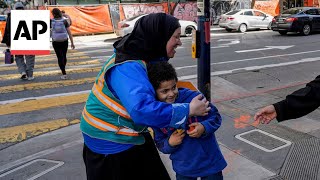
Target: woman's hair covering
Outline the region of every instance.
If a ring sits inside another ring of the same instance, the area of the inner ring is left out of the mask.
[[[137,60],[152,61],[156,59],[164,58],[168,60],[166,49],[166,45],[176,29],[180,27],[178,19],[170,15],[163,13],[154,13],[141,17],[135,24],[133,31],[129,34],[125,36],[121,39],[115,42],[113,45],[116,51],[116,56],[115,60],[117,64],[118,63],[128,60]]]

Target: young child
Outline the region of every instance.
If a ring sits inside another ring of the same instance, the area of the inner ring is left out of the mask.
[[[199,176],[203,180],[222,180],[223,178],[222,171],[227,165],[215,137],[214,132],[221,126],[221,117],[216,107],[211,104],[210,103],[211,109],[207,116],[189,118],[189,126],[187,131],[183,130],[178,130],[171,128],[154,128],[155,138],[154,138],[157,146],[160,151],[166,154],[171,154],[170,159],[172,160],[173,168],[176,173],[176,180],[196,180]],[[167,62],[156,62],[158,63],[148,64],[148,77],[155,90],[156,94],[158,100],[169,103],[189,103],[192,99],[194,97],[200,94],[199,92],[184,88],[177,88],[177,75],[172,65]]]

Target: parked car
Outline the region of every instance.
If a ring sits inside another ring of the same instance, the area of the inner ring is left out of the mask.
[[[270,15],[263,12],[259,10],[253,9],[237,9],[239,10],[234,10],[220,16],[219,26],[226,29],[226,31],[230,32],[233,30],[237,30],[240,32],[246,32],[247,30],[256,29],[270,29],[273,16]]]
[[[116,31],[116,35],[122,37],[132,32],[132,31],[137,20],[146,15],[148,14],[140,14],[142,15],[135,16],[119,22]],[[196,31],[197,27],[197,24],[194,22],[193,21],[179,20],[179,22],[181,26],[181,36],[191,36],[192,34],[192,30],[195,29]]]
[[[306,36],[310,34],[311,32],[320,30],[320,8],[310,7],[296,7],[298,8],[293,8],[283,11],[283,13],[278,16],[275,16],[272,22],[271,28],[273,31],[277,31],[282,35],[283,35],[287,34],[287,32],[296,32]]]

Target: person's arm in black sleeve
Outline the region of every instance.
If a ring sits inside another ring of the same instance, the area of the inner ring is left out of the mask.
[[[308,83],[305,87],[294,92],[286,97],[286,99],[277,103],[273,104],[275,108],[277,115],[277,120],[280,122],[288,119],[292,119],[301,117],[313,111],[319,107],[320,105],[320,76],[317,76],[316,79]]]

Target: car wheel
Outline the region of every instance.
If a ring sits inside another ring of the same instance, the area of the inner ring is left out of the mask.
[[[243,23],[242,25],[241,23],[238,30],[240,30],[238,31],[243,33],[247,31],[247,25]]]
[[[305,24],[302,29],[302,33],[301,31],[302,35],[307,36],[310,34],[311,30],[311,26],[309,24]]]
[[[231,32],[232,30],[233,29],[226,28],[227,33],[228,32]]]
[[[191,26],[187,26],[185,30],[185,34],[187,37],[192,36],[192,31],[195,30],[195,27]]]
[[[287,31],[280,31],[278,32],[282,35],[286,35],[287,33]]]

